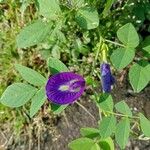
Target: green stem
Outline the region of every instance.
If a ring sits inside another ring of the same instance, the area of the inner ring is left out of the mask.
[[[126,117],[135,119],[139,119],[140,118],[135,116],[131,117],[127,115],[115,113],[116,112],[105,111],[106,113],[113,114],[117,116]]]
[[[100,40],[99,45],[97,49],[95,58],[93,64],[93,71],[94,69],[98,58],[98,54],[99,55],[102,43],[102,37],[100,37]]]
[[[126,47],[124,45],[110,40],[105,39],[106,42],[116,45],[123,47]]]

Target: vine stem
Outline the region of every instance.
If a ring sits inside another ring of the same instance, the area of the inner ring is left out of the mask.
[[[127,116],[129,115],[120,114],[108,111],[104,111],[107,113],[117,115],[115,116],[127,117],[135,119],[139,119],[139,117],[133,116],[134,117]]]
[[[97,49],[95,58],[93,62],[93,71],[91,72],[93,72],[96,65],[96,64],[98,57],[98,56],[100,52],[102,41],[102,37],[100,37],[100,41]]]
[[[78,105],[86,112],[95,120],[96,120],[94,116],[86,109],[83,105],[76,101],[77,106]]]
[[[126,47],[124,45],[110,40],[105,39],[106,42],[116,45],[123,47]]]
[[[148,137],[144,137],[144,134],[141,135],[137,138],[140,140],[141,140],[145,141],[150,140],[150,138]]]
[[[70,126],[69,123],[68,119],[65,112],[63,110],[63,113],[62,113],[66,122],[67,126],[69,127]]]

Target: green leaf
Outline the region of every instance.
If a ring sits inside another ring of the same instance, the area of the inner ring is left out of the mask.
[[[110,9],[115,1],[116,0],[107,0],[106,4],[105,2],[105,7],[102,13],[105,18],[109,13]]]
[[[80,27],[84,29],[90,30],[91,29],[97,28],[99,24],[99,18],[97,10],[93,8],[86,6],[87,7],[80,8],[77,12],[76,16],[76,20]]]
[[[147,46],[143,48],[143,52],[144,56],[147,56],[145,57],[150,58],[150,45]]]
[[[40,43],[44,40],[45,40],[48,34],[50,33],[52,24],[48,23],[42,22],[42,20],[38,20],[33,23],[23,28],[20,32],[17,37],[17,44],[18,48],[25,48],[36,45]]]
[[[70,143],[69,143],[68,147],[72,150],[82,150],[80,149],[85,150],[97,150],[92,148],[95,147],[95,141],[91,140],[93,139],[85,138],[80,138],[78,139],[77,139],[73,141]]]
[[[132,47],[134,48],[138,46],[139,42],[139,38],[137,32],[134,27],[131,23],[128,23],[126,24],[120,28],[119,29],[117,32],[117,35],[120,41],[128,47]]]
[[[41,89],[37,91],[37,92],[33,97],[31,100],[32,100],[30,108],[30,117],[33,117],[38,111],[44,103],[46,99],[45,91],[45,87],[42,87]]]
[[[150,53],[150,45],[147,46],[143,48],[149,55]]]
[[[75,7],[79,8],[84,6],[85,4],[85,0],[72,0],[71,2],[73,7]]]
[[[38,90],[30,85],[22,83],[15,83],[11,85],[7,87],[7,88],[4,92],[1,97],[0,102],[5,105],[11,107],[19,107],[23,105],[31,99],[36,92]]]
[[[99,136],[99,130],[95,128],[91,128],[87,127],[85,128],[81,128],[80,131],[81,135],[89,138],[94,138],[98,136]]]
[[[96,143],[92,146],[91,150],[101,150],[99,145]]]
[[[44,77],[39,73],[35,71],[34,70],[27,67],[23,66],[19,64],[16,64],[15,66],[16,70],[20,73],[24,80],[25,80],[31,84],[35,85],[36,86],[41,86],[45,85],[46,81],[47,81],[45,77]]]
[[[146,61],[142,60],[140,61],[137,63],[136,63],[130,68],[129,73],[129,79],[132,86],[134,90],[134,91],[138,93],[139,92],[148,84],[150,80],[150,75],[149,77],[150,71],[150,64]]]
[[[146,47],[150,45],[150,36],[146,36],[142,42],[140,43],[141,47]]]
[[[116,119],[112,114],[111,116],[105,117],[100,121],[100,129],[99,127],[101,138],[106,138],[110,136],[111,136],[111,134],[115,131],[116,123]]]
[[[130,130],[130,122],[128,118],[126,118],[122,120],[117,124],[116,129],[115,136],[116,140],[119,145],[121,149],[125,149],[125,147],[128,141]]]
[[[104,93],[103,95],[102,93],[99,99],[99,104],[100,108],[104,111],[108,111],[112,112],[113,111],[113,107],[114,105],[113,100],[111,96],[111,95]]]
[[[110,58],[111,60],[111,61],[116,69],[120,70],[124,68],[131,62],[132,62],[133,59],[135,55],[135,50],[130,48],[124,49],[126,48],[119,48],[113,52]]]
[[[100,140],[100,142],[98,143],[100,146],[100,150],[114,150],[114,145],[113,141],[109,136],[108,138]]]
[[[63,110],[64,112],[64,109],[69,105],[59,105],[52,103],[51,106],[51,108],[54,114],[60,114]]]
[[[44,16],[46,18],[51,19],[55,19],[60,15],[61,11],[60,7],[59,6],[59,1],[57,0],[38,0],[39,4],[39,9],[40,15]]]
[[[140,118],[140,124],[142,131],[143,132],[145,136],[150,137],[150,129],[149,131],[150,127],[150,121],[141,113],[139,114]]]
[[[57,45],[55,45],[52,49],[51,53],[54,58],[60,59],[61,55],[60,57],[61,54],[60,51],[60,47]]]
[[[118,102],[115,106],[116,110],[121,113],[130,117],[132,117],[132,113],[130,109],[127,104],[123,101]]]
[[[54,74],[61,72],[68,72],[69,71],[65,64],[60,61],[59,59],[53,58],[49,58],[47,62],[48,67],[51,73]]]

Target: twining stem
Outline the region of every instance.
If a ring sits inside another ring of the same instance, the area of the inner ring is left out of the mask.
[[[97,49],[95,58],[93,62],[93,69],[94,69],[98,58],[98,54],[99,55],[102,44],[102,37],[100,37],[100,41]],[[93,72],[93,71],[92,70],[92,72]]]
[[[77,106],[78,105],[86,112],[95,120],[96,120],[94,116],[86,109],[83,105],[76,101]]]
[[[105,39],[106,42],[116,45],[123,47],[126,47],[124,45],[110,40]]]
[[[66,115],[64,111],[62,113],[66,122],[66,123],[69,128],[69,125],[70,127],[69,122]]]
[[[102,119],[102,117],[100,107],[99,109],[99,116],[100,122]]]
[[[126,117],[135,119],[139,119],[140,118],[135,116],[131,117],[127,115],[115,113],[116,112],[105,111],[106,113],[113,114],[117,116]]]

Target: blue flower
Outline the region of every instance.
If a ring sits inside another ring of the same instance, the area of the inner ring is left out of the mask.
[[[106,63],[102,63],[100,68],[101,72],[101,77],[102,87],[103,91],[108,93],[111,92],[111,87],[115,82],[115,80],[111,73],[110,66],[110,65]]]
[[[85,86],[85,81],[83,77],[77,74],[70,72],[63,72],[56,74],[49,78],[46,85],[46,94],[49,100],[54,103],[57,104],[63,105],[72,103],[78,99],[82,94],[84,92]]]

